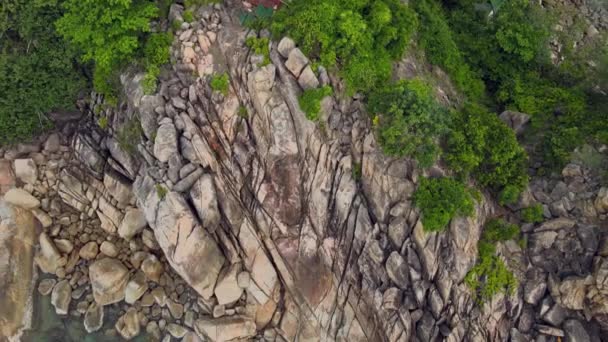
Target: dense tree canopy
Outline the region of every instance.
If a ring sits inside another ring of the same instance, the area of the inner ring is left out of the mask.
[[[50,124],[45,114],[53,110],[72,109],[74,105],[77,93],[85,88],[86,84],[76,64],[76,54],[61,38],[56,32],[52,24],[63,12],[57,1],[5,0],[0,3],[0,76],[0,131],[0,143],[10,143],[26,139],[46,128]]]

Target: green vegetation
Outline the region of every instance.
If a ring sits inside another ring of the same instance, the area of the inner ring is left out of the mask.
[[[270,64],[269,38],[265,38],[249,37],[246,41],[246,45],[256,54],[264,56],[264,61],[263,59],[262,66]]]
[[[462,53],[457,45],[442,8],[435,0],[416,0],[412,4],[419,17],[420,23],[418,33],[418,39],[420,47],[426,54],[428,61],[443,68],[451,77],[456,86],[471,99],[480,99],[484,96],[485,86],[479,77],[474,73],[466,62]]]
[[[444,230],[453,217],[460,216],[471,216],[474,212],[474,204],[473,191],[460,182],[450,178],[423,178],[414,196],[414,203],[421,211],[422,223],[425,231],[431,232]]]
[[[440,106],[434,99],[431,88],[419,80],[401,81],[401,82],[376,89],[369,97],[368,108],[370,113],[378,115],[379,119],[377,127],[378,133],[378,140],[385,153],[396,157],[410,156],[416,158],[422,167],[431,166],[440,155],[439,140],[447,131],[450,114],[448,110]]]
[[[181,27],[183,23],[183,21],[176,19],[171,22],[171,27],[173,31],[174,32],[178,31]]]
[[[145,44],[143,52],[143,64],[146,69],[146,74],[142,85],[146,94],[152,94],[156,91],[157,85],[157,80],[160,73],[160,69],[162,65],[167,64],[170,60],[170,47],[173,41],[173,35],[170,31],[166,33],[154,33],[149,36]]]
[[[193,10],[185,10],[183,13],[183,18],[185,22],[190,23],[194,22],[194,13],[191,11]]]
[[[247,119],[249,115],[248,112],[247,108],[245,106],[241,105],[238,109],[238,113],[239,117],[244,118],[242,119]]]
[[[500,193],[502,198],[501,202],[512,203],[516,201],[520,193],[528,183],[527,168],[527,157],[523,148],[519,145],[513,132],[494,114],[490,113],[480,105],[468,104],[454,116],[451,132],[448,137],[446,159],[451,168],[465,178],[472,174],[480,184]]]
[[[104,117],[100,117],[97,122],[99,127],[104,130],[108,128],[108,120],[107,116],[102,116]]]
[[[313,89],[309,89],[303,92],[303,93],[299,98],[299,104],[301,108],[305,113],[307,118],[312,121],[318,121],[321,108],[320,105],[321,101],[327,96],[331,96],[333,92],[332,88],[329,86],[324,86],[324,87]]]
[[[391,61],[400,58],[404,52],[417,25],[415,14],[410,8],[402,4],[400,0],[294,0],[288,6],[284,6],[274,15],[271,28],[276,36],[286,35],[292,37],[299,45],[304,53],[328,67],[339,67],[340,73],[346,82],[349,92],[372,90],[376,86],[388,80],[391,72]]]
[[[516,288],[518,283],[516,278],[507,268],[505,264],[496,254],[496,243],[513,239],[519,234],[519,228],[500,219],[492,219],[486,225],[484,231],[478,245],[478,262],[469,272],[465,278],[465,282],[473,291],[476,297],[479,302],[490,300],[495,294],[502,293],[511,294]]]
[[[539,223],[543,221],[544,219],[543,212],[543,208],[541,204],[535,204],[535,205],[522,209],[520,215],[521,213],[521,218],[524,222],[531,223]]]
[[[159,198],[159,199],[163,200],[166,196],[168,192],[168,191],[166,188],[159,184],[156,184],[156,189],[157,195]]]
[[[26,140],[50,127],[51,123],[44,115],[50,111],[76,110],[74,104],[80,91],[86,90],[86,83],[76,63],[76,53],[59,37],[52,23],[64,13],[56,1],[3,0],[0,5],[0,144],[14,143]]]
[[[136,117],[123,124],[116,134],[116,138],[120,147],[127,152],[133,155],[137,152],[137,145],[141,142],[142,130],[140,121]]]
[[[93,82],[96,90],[109,96],[114,96],[117,88],[115,87],[117,70],[124,64],[130,61],[136,54],[141,45],[141,36],[150,30],[150,21],[158,16],[158,9],[153,2],[142,0],[102,0],[96,1],[64,0],[65,15],[57,20],[56,25],[58,32],[75,47],[82,51],[82,59],[86,62],[94,62],[95,66],[94,78]]]
[[[211,78],[210,85],[213,91],[221,92],[224,96],[228,95],[230,83],[229,77],[227,73],[223,73],[221,74],[215,75]]]
[[[449,12],[448,21],[452,35],[466,62],[474,72],[482,78],[497,110],[512,109],[533,115],[533,129],[528,140],[535,146],[534,154],[549,168],[560,167],[566,162],[574,148],[587,141],[604,143],[608,141],[608,122],[605,111],[600,109],[606,105],[606,96],[593,95],[590,89],[597,84],[607,85],[608,75],[601,73],[602,61],[608,61],[607,37],[599,37],[582,48],[574,49],[574,39],[583,35],[586,25],[570,28],[575,32],[550,33],[557,14],[540,7],[537,2],[522,0],[503,1],[490,16],[491,6],[481,6],[477,0],[457,1],[444,1]],[[549,61],[549,38],[556,35],[564,49],[560,52],[563,59],[557,66]],[[435,48],[441,51],[448,51],[453,45],[443,44]],[[597,61],[598,67],[589,66],[589,60]],[[455,80],[459,77],[446,68]]]

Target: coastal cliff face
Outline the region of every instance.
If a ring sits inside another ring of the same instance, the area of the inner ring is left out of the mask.
[[[478,303],[463,279],[477,261],[477,245],[486,219],[499,216],[517,220],[516,210],[501,210],[487,193],[481,196],[472,218],[455,218],[444,233],[425,232],[411,198],[421,177],[447,174],[439,165],[422,172],[413,160],[386,158],[376,143],[369,118],[359,99],[338,95],[324,98],[319,123],[308,121],[297,102],[302,90],[330,84],[339,95],[343,85],[331,75],[313,73],[310,63],[288,37],[271,45],[269,63],[246,47],[246,38],[254,34],[241,26],[229,4],[201,9],[200,20],[178,30],[173,47],[172,68],[162,75],[158,93],[144,96],[141,73],[122,75],[126,98],[120,109],[109,108],[94,93],[85,117],[68,142],[53,134],[42,146],[27,146],[5,153],[25,191],[10,195],[6,202],[31,208],[44,228],[35,260],[43,272],[58,276],[41,281],[38,291],[51,295],[57,313],[82,315],[88,332],[102,328],[105,306],[116,306],[122,311],[115,331],[127,340],[145,331],[158,340],[167,335],[189,341],[261,340],[266,341],[542,341],[598,341],[608,328],[608,235],[606,231],[608,192],[583,165],[569,164],[560,180],[534,180],[520,205],[536,201],[544,205],[546,222],[522,226],[527,245],[507,241],[498,250],[521,283],[512,295],[497,295],[487,303]],[[230,76],[228,92],[212,91],[208,79],[224,72]],[[104,131],[95,125],[102,117],[110,124]],[[173,4],[170,15],[181,17],[181,7]]]

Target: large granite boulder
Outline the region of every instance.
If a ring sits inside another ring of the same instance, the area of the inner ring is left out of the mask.
[[[128,269],[118,260],[110,258],[103,258],[93,263],[89,268],[89,276],[91,283],[94,298],[97,303],[102,306],[119,302],[125,298],[125,290],[129,277]]]

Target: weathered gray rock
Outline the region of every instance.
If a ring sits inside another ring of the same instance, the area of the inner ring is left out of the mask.
[[[97,176],[102,176],[106,162],[106,158],[99,152],[99,141],[95,141],[91,136],[82,133],[78,133],[73,139],[72,143],[72,147],[75,153],[77,159],[81,161],[85,165]]]
[[[82,247],[79,251],[79,256],[84,259],[87,260],[91,260],[95,259],[98,254],[99,250],[98,244],[94,241],[90,241]]]
[[[51,302],[54,307],[57,314],[60,315],[67,315],[69,307],[72,297],[72,289],[70,285],[68,280],[64,280],[57,283],[54,287],[52,291],[51,298]]]
[[[582,324],[577,320],[571,319],[566,321],[563,325],[564,333],[564,342],[591,342],[591,338]]]
[[[558,304],[554,304],[542,317],[544,321],[554,326],[560,326],[566,317],[566,311]]]
[[[53,220],[47,213],[43,211],[38,208],[35,208],[31,210],[32,213],[41,224],[43,228],[47,228],[51,226],[53,224]]]
[[[214,231],[219,223],[221,217],[220,216],[215,186],[211,175],[208,174],[203,176],[195,183],[190,192],[190,196],[203,226],[210,231]]]
[[[128,269],[118,260],[110,258],[103,258],[93,263],[89,268],[89,276],[95,300],[98,304],[102,306],[115,303],[124,299],[125,295],[125,290],[129,277]]]
[[[148,290],[148,285],[146,279],[146,277],[143,272],[137,272],[131,279],[127,284],[125,292],[125,302],[131,304],[135,303],[138,299],[142,297],[144,293]]]
[[[195,322],[195,330],[199,335],[216,342],[223,342],[240,339],[249,339],[256,335],[256,327],[255,322],[250,319],[243,317],[236,316],[234,317],[224,317],[216,319],[200,319]]]
[[[147,278],[150,280],[158,283],[162,274],[163,270],[162,264],[155,255],[149,254],[143,261],[141,264],[141,269]]]
[[[97,331],[103,326],[104,316],[104,306],[100,305],[95,302],[92,302],[87,309],[84,319],[84,325],[87,332],[90,333]]]
[[[139,335],[140,333],[140,323],[136,308],[130,307],[123,316],[120,317],[116,323],[115,328],[117,331],[124,339],[129,340]]]
[[[170,264],[200,295],[207,299],[212,295],[218,275],[225,260],[224,256],[217,244],[205,229],[201,227],[191,211],[189,206],[181,195],[170,191],[159,204],[154,230],[158,242],[167,257]],[[192,260],[205,260],[205,263],[193,263]]]
[[[307,65],[302,71],[298,79],[298,82],[302,89],[307,90],[317,88],[319,85],[319,81],[309,65]]]
[[[46,233],[40,233],[39,240],[40,248],[38,252],[35,257],[35,261],[42,271],[46,273],[55,274],[56,270],[66,264],[67,260],[63,258],[52,241]]]
[[[40,201],[30,194],[23,189],[13,188],[8,191],[4,196],[4,199],[7,203],[27,209],[31,209],[36,208],[40,206]]]
[[[524,285],[524,301],[530,304],[535,305],[542,299],[546,291],[547,285],[546,280],[546,276],[541,272],[537,270],[532,271],[528,272],[526,281]]]
[[[109,241],[104,241],[99,248],[100,252],[109,257],[113,258],[118,256],[119,252],[118,247],[113,243]]]
[[[44,150],[48,152],[53,153],[58,152],[61,146],[61,141],[58,133],[51,133],[47,138],[44,144]]]
[[[295,47],[295,43],[291,38],[285,37],[279,42],[278,47],[279,48],[277,48],[282,57],[287,58],[288,58],[291,52]]]
[[[144,95],[141,99],[139,111],[140,115],[139,114],[141,125],[143,132],[147,139],[152,140],[152,139],[156,133],[158,127],[157,120],[157,114],[155,110],[156,108],[164,106],[165,103],[162,96],[160,94],[156,95]]]
[[[174,125],[170,121],[163,121],[163,122],[158,129],[156,136],[154,147],[154,155],[159,161],[164,163],[168,162],[169,158],[173,155],[178,153],[177,138],[177,133]]]
[[[238,284],[237,277],[242,267],[238,264],[234,264],[229,267],[223,270],[218,279],[215,288],[214,293],[220,305],[227,305],[231,304],[235,302],[242,296],[243,290]]]
[[[147,222],[144,213],[140,210],[136,208],[128,208],[120,225],[118,231],[119,236],[127,240],[131,240],[134,236],[141,232],[147,225]]]
[[[173,323],[171,323],[167,326],[167,330],[171,336],[172,336],[179,339],[183,338],[189,330],[180,325]]]
[[[174,185],[173,190],[173,191],[180,192],[185,192],[191,189],[192,187],[203,174],[205,172],[201,169],[199,168],[189,174]]]
[[[596,210],[600,213],[607,213],[608,211],[608,187],[602,187],[599,191],[596,198],[594,203]]]
[[[38,170],[36,165],[33,159],[15,159],[14,164],[15,174],[18,179],[25,183],[31,184],[35,184],[38,178]]]
[[[120,204],[124,206],[130,203],[133,197],[132,189],[131,184],[128,180],[124,178],[115,172],[106,172],[104,175],[104,184],[110,195]]]
[[[505,111],[499,115],[499,118],[508,126],[515,131],[516,134],[520,134],[524,130],[525,126],[531,119],[530,115],[523,113],[511,111]]]
[[[50,294],[54,287],[57,282],[55,279],[51,278],[47,278],[42,280],[41,280],[38,286],[38,290],[41,295],[45,296]]]
[[[302,71],[309,63],[308,59],[302,52],[299,48],[293,48],[289,54],[288,59],[285,63],[285,65],[290,72],[297,78],[299,77]]]
[[[397,252],[393,251],[389,256],[386,262],[386,267],[387,273],[390,279],[400,288],[406,290],[409,284],[409,276],[408,267],[402,256]]]

